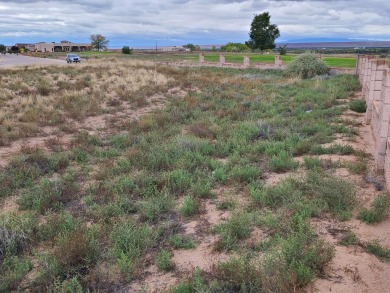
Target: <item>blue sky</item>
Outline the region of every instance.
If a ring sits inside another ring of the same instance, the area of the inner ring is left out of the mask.
[[[110,40],[109,47],[120,47],[127,44],[131,47],[154,46],[157,41],[158,46],[171,45],[182,45],[190,42],[203,45],[210,44],[223,44],[227,42],[245,42],[248,38],[248,34],[253,15],[268,11],[271,15],[271,22],[278,25],[281,32],[278,42],[293,42],[297,40],[323,39],[328,40],[390,40],[390,1],[378,0],[315,1],[309,0],[282,1],[278,0],[203,0],[196,1],[184,0],[168,0],[162,1],[150,0],[42,0],[0,0],[0,43],[10,45],[19,42],[59,41],[64,40],[75,42],[88,42],[91,34],[101,33]]]

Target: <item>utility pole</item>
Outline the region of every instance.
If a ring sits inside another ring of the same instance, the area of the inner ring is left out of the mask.
[[[156,43],[156,52],[158,50],[157,47],[157,40]]]

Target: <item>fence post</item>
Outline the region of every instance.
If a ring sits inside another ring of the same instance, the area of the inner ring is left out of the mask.
[[[221,54],[219,57],[219,60],[220,66],[223,66],[225,62],[225,56]]]
[[[279,68],[282,67],[282,59],[281,61],[280,55],[275,55],[275,67]]]
[[[386,156],[390,156],[390,154],[387,155],[387,147],[389,136],[390,110],[390,69],[382,70],[382,78],[380,96],[380,100],[375,102],[376,109],[378,117],[377,125],[376,129],[373,129],[374,134],[377,138],[375,157],[375,161],[377,169],[383,170],[385,166],[385,161],[390,160]],[[387,66],[387,63],[384,61],[377,61],[381,62],[381,66]]]
[[[250,61],[249,56],[244,56],[243,64],[244,68],[249,68],[250,66]]]
[[[205,63],[204,54],[203,53],[199,53],[199,64],[201,65]]]

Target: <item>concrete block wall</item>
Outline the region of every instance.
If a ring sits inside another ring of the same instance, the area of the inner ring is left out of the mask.
[[[390,70],[386,61],[376,59],[372,56],[362,55],[358,57],[356,68],[356,72],[362,85],[362,94],[365,99],[367,107],[366,114],[366,123],[371,125],[375,145],[374,157],[377,170],[384,170],[385,174],[387,188],[390,189]]]

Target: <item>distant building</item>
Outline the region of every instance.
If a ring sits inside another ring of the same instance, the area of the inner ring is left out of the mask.
[[[93,48],[92,47],[90,43],[72,43],[68,41],[62,41],[59,43],[54,43],[56,42],[50,43],[44,42],[36,43],[35,46],[35,51],[40,52],[74,52],[89,51]]]
[[[35,51],[35,44],[27,43],[17,43],[14,45],[20,49],[24,49],[30,51]]]
[[[160,47],[159,46],[158,51],[167,52],[181,52],[188,51],[190,50],[182,46],[163,46],[165,47]]]

